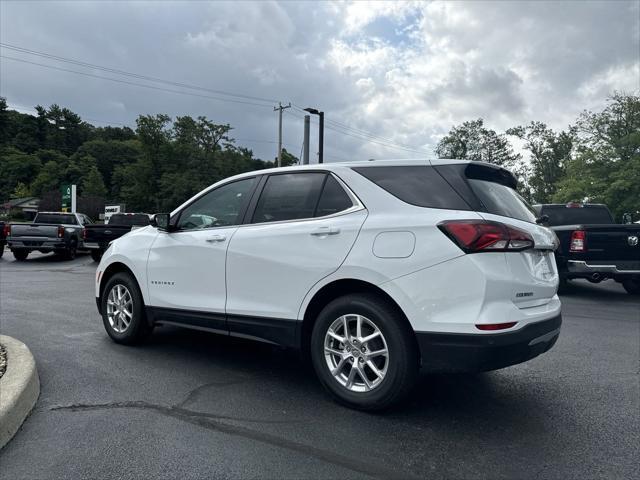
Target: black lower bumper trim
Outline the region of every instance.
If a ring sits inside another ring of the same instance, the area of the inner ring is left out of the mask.
[[[550,319],[530,324],[516,331],[492,334],[460,334],[421,332],[416,332],[416,336],[420,349],[423,369],[428,371],[441,372],[476,372],[493,370],[524,362],[549,350],[555,343],[559,335],[562,322],[561,314]]]

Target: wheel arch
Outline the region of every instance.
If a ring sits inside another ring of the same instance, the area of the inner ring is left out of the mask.
[[[114,275],[118,273],[124,272],[130,274],[136,283],[139,289],[144,301],[144,293],[136,276],[130,267],[123,263],[118,261],[116,261],[108,265],[108,266],[104,271],[100,279],[99,290],[99,300],[101,304],[104,286],[110,278]]]
[[[318,315],[324,306],[335,299],[350,294],[372,294],[382,299],[386,302],[399,313],[409,331],[413,333],[414,331],[407,317],[398,303],[385,291],[372,283],[363,280],[352,278],[345,278],[332,281],[326,284],[315,293],[307,305],[302,320],[299,331],[299,343],[302,351],[306,356],[309,351],[312,330]]]

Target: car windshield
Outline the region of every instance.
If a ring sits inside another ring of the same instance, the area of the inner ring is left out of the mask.
[[[42,214],[38,213],[33,223],[44,224],[77,224],[75,216],[70,214],[54,214],[56,213],[48,214]]]

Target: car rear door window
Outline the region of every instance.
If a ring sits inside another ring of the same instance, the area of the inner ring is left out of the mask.
[[[436,170],[429,166],[370,166],[354,168],[354,170],[399,199],[414,206],[457,210],[470,210],[470,206],[463,199]]]
[[[277,174],[269,176],[259,199],[251,223],[258,223],[313,218],[318,202],[326,174],[319,172],[309,172],[307,173]]]
[[[344,189],[336,179],[332,175],[328,175],[326,180],[316,209],[315,216],[320,217],[335,214],[353,207],[353,203],[351,199]]]

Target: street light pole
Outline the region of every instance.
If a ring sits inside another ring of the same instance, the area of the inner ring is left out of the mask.
[[[319,116],[319,140],[318,159],[318,163],[323,163],[323,154],[324,132],[324,112],[318,110],[313,108],[305,108],[304,110],[312,114]]]

